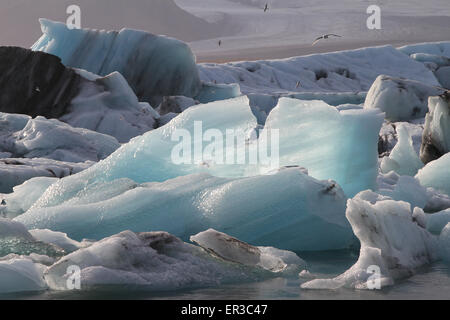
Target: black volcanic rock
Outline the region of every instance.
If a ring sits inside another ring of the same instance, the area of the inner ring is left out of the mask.
[[[40,115],[49,118],[57,118],[65,114],[72,100],[79,93],[79,84],[83,79],[73,70],[65,67],[61,62],[60,58],[53,55],[40,52],[35,52],[31,50],[18,47],[0,47],[0,112],[27,114],[34,117]]]

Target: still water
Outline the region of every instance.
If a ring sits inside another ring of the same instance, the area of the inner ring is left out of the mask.
[[[0,299],[130,299],[162,299],[166,300],[175,299],[200,300],[247,300],[251,299],[268,300],[289,300],[328,299],[387,299],[391,300],[398,299],[450,299],[450,266],[441,262],[417,270],[417,274],[410,278],[397,282],[395,286],[376,291],[343,289],[337,290],[300,290],[301,279],[293,279],[276,278],[256,283],[227,285],[213,288],[194,289],[171,292],[148,292],[112,289],[99,292],[53,292],[49,291],[36,294],[30,293],[26,294],[0,295]],[[338,252],[304,253],[298,253],[307,263],[311,273],[331,278],[347,270],[358,259],[358,253],[350,251],[342,251]]]

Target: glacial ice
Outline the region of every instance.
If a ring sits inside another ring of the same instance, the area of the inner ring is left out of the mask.
[[[104,77],[100,77],[96,75],[90,74],[83,70],[76,70],[82,77],[88,80],[80,83],[79,92],[71,101],[66,114],[58,118],[74,127],[83,128],[112,136],[122,143],[126,143],[132,138],[151,130],[156,127],[156,120],[159,116],[148,103],[139,102],[138,99],[122,75],[118,72],[114,72]]]
[[[208,82],[213,82],[229,84],[238,83],[243,94],[256,93],[291,92],[328,92],[332,91],[347,92],[355,92],[368,91],[375,79],[381,74],[399,78],[400,77],[418,81],[428,85],[438,86],[439,84],[432,72],[425,67],[422,63],[415,61],[391,46],[377,47],[313,55],[287,59],[250,62],[237,62],[222,64],[203,63],[198,65],[201,80]]]
[[[398,141],[389,156],[383,158],[380,164],[380,168],[382,173],[387,173],[391,171],[394,171],[400,175],[404,175],[415,176],[419,169],[421,169],[424,165],[420,159],[418,155],[414,149],[413,141],[409,134],[406,126],[400,123],[396,128],[398,136]]]
[[[279,129],[280,139],[280,166],[299,165],[308,169],[310,175],[318,179],[331,179],[338,182],[348,196],[352,196],[362,190],[373,188],[378,171],[377,154],[378,135],[383,119],[383,114],[377,109],[370,110],[354,109],[340,111],[321,101],[304,101],[286,98],[281,98],[277,105],[268,116],[264,130],[273,129]]]
[[[20,258],[15,258],[2,261],[0,259],[0,293],[31,292],[47,290],[47,286],[43,278],[44,267],[34,263],[28,259]]]
[[[424,43],[408,45],[399,48],[397,49],[405,54],[410,55],[418,53],[422,53],[439,56],[448,57],[450,58],[450,42],[436,42],[434,43]]]
[[[409,203],[393,200],[388,197],[381,196],[371,191],[362,191],[355,198],[348,200],[346,216],[351,224],[355,234],[361,242],[360,258],[349,270],[333,279],[315,279],[305,283],[301,287],[305,289],[336,289],[342,287],[347,287],[359,289],[371,289],[373,285],[377,285],[373,278],[375,267],[379,268],[380,274],[378,289],[393,284],[395,280],[404,278],[413,275],[416,269],[437,260],[439,256],[438,249],[438,239],[427,231],[414,217],[423,215],[423,211],[416,207],[413,211]]]
[[[433,161],[432,161],[427,164],[417,173],[416,177],[423,186],[427,187],[431,187],[440,192],[450,195],[450,172],[448,169],[450,166],[450,152],[438,159]]]
[[[450,94],[447,93],[437,97],[430,97],[428,103],[429,107],[429,111],[426,116],[425,121],[425,126],[420,153],[420,158],[424,163],[428,163],[433,160],[437,159],[450,151]]]
[[[213,255],[199,247],[185,243],[167,232],[156,232],[134,233],[130,231],[124,231],[67,255],[50,267],[46,273],[45,278],[50,288],[56,290],[67,290],[68,266],[77,265],[81,270],[81,289],[87,290],[107,285],[108,287],[115,286],[137,288],[148,290],[170,290],[202,287],[229,283],[246,282],[265,279],[283,274],[283,270],[271,271],[255,265],[248,265],[232,261]],[[294,269],[298,271],[302,270],[302,265],[295,265],[303,261],[293,253],[285,253],[286,259],[276,251],[274,256],[290,270]],[[265,253],[270,257],[271,253]]]
[[[30,116],[0,113],[0,122],[2,125],[0,129],[0,150],[11,153],[13,157],[36,158],[46,158],[60,161],[75,162],[96,161],[106,158],[120,146],[116,138],[85,129],[75,128],[56,119],[47,119],[43,117],[37,117],[33,120]]]
[[[448,66],[442,67],[439,68],[435,73],[436,76],[438,80],[442,86],[443,87],[450,90],[450,57],[449,60]]]
[[[428,111],[428,97],[442,94],[445,90],[415,81],[390,77],[385,75],[380,75],[373,83],[367,95],[364,105],[365,108],[377,108],[384,112],[386,119],[393,122],[400,121],[406,121],[418,118],[423,118]]]
[[[189,238],[191,241],[199,245],[206,250],[226,260],[231,261],[249,266],[257,266],[273,272],[298,273],[300,268],[306,268],[306,263],[294,253],[292,252],[271,247],[255,247],[213,229],[209,229]]]
[[[66,66],[83,69],[98,75],[104,76],[116,71],[122,74],[141,101],[146,101],[153,105],[158,105],[161,101],[163,96],[181,95],[189,97],[193,97],[198,94],[201,86],[194,55],[186,44],[178,40],[162,36],[157,36],[141,31],[126,29],[119,31],[112,31],[81,29],[70,29],[63,23],[55,22],[45,19],[40,19],[43,35],[31,48],[35,51],[41,51],[58,56]]]
[[[62,178],[82,171],[91,166],[94,162],[88,161],[81,163],[64,162],[41,158],[28,159],[24,158],[7,158],[3,159],[0,159],[0,175],[3,179],[0,179],[0,193],[7,193],[12,192],[14,187],[22,184],[30,179],[37,177]],[[0,212],[2,211],[0,205]]]
[[[427,215],[426,222],[426,227],[429,232],[436,235],[439,235],[448,223],[450,223],[450,210],[449,209],[442,211]]]
[[[346,198],[339,186],[331,181],[318,181],[306,175],[296,167],[282,170],[274,174],[235,179],[218,178],[205,174],[198,174],[183,176],[160,183],[156,182],[139,184],[127,179],[114,180],[110,182],[98,182],[79,190],[68,191],[61,193],[59,182],[53,184],[29,210],[15,219],[23,223],[30,229],[47,229],[67,233],[69,237],[78,240],[85,238],[97,239],[114,234],[126,229],[137,232],[153,230],[164,230],[185,240],[191,235],[209,228],[224,231],[232,236],[256,245],[273,246],[288,250],[325,250],[346,248],[352,244],[354,240],[350,227],[344,216]],[[73,182],[79,185],[85,183],[82,178]]]

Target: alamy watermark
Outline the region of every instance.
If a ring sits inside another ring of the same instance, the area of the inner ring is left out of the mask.
[[[381,28],[381,8],[377,5],[371,5],[366,9],[367,14],[370,14],[366,22],[367,28],[370,30],[380,30]]]
[[[194,121],[194,126],[193,135],[189,130],[183,129],[175,129],[171,136],[171,140],[178,143],[172,148],[171,157],[172,162],[177,165],[203,165],[207,166],[214,165],[255,165],[270,168],[279,168],[279,129],[267,129],[259,131],[255,129],[243,130],[245,129],[227,129],[224,131],[212,128],[203,131],[203,125],[202,121]]]
[[[72,265],[67,268],[66,273],[67,280],[66,281],[66,286],[68,290],[81,290],[81,268],[76,265]]]
[[[81,29],[81,8],[77,5],[71,5],[67,7],[66,12],[69,15],[66,21],[66,24],[69,29]]]
[[[367,278],[366,286],[367,284],[367,289],[372,290],[380,290],[381,288],[381,270],[379,266],[375,265],[371,265],[367,268],[366,272],[371,275]]]

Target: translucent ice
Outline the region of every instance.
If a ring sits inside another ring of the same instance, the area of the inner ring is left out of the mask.
[[[63,63],[67,66],[83,69],[102,76],[118,71],[124,76],[140,100],[149,102],[153,105],[158,105],[163,96],[178,95],[193,97],[199,92],[201,85],[194,56],[189,47],[183,42],[163,36],[157,36],[141,31],[126,29],[119,31],[104,31],[84,29],[69,29],[65,24],[44,19],[40,19],[43,36],[31,48],[36,51],[43,51],[60,57]]]

